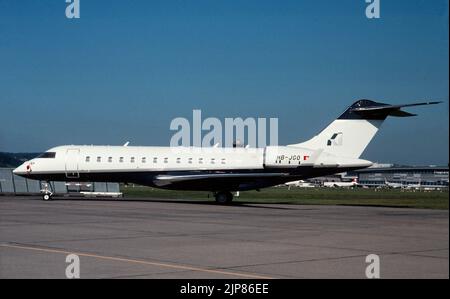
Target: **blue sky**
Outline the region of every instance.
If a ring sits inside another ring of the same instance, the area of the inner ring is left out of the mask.
[[[442,105],[408,109],[420,116],[406,119],[389,118],[362,157],[374,161],[413,164],[448,164],[448,110],[449,79],[448,0],[381,0],[381,19],[371,21],[365,17],[365,0],[291,1],[219,1],[155,1],[81,0],[81,18],[73,21],[65,18],[65,1],[0,0],[0,151],[26,152],[42,151],[50,147],[63,144],[123,144],[126,140],[135,145],[168,145],[173,132],[169,130],[171,119],[178,117],[191,118],[193,109],[202,109],[204,117],[279,117],[279,144],[295,143],[309,138],[335,118],[356,99],[367,98],[392,103],[405,103],[429,99],[445,101]]]

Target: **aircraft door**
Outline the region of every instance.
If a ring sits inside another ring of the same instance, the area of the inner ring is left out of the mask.
[[[69,178],[79,178],[78,160],[79,158],[79,149],[68,149],[66,153],[66,165],[65,163],[66,177]]]

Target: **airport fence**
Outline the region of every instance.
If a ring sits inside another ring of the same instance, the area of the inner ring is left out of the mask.
[[[27,195],[39,194],[42,187],[43,181],[28,179],[13,174],[13,168],[0,168],[0,194],[14,194]],[[80,183],[62,182],[56,182],[52,181],[50,182],[53,192],[56,194],[74,194],[82,192],[103,194],[114,193],[120,193],[120,188],[118,183],[95,182],[79,184]]]

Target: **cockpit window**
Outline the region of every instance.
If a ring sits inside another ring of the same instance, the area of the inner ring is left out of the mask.
[[[36,158],[55,158],[56,154],[56,152],[45,152],[41,154]]]

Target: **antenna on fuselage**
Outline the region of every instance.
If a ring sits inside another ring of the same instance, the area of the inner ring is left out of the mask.
[[[122,146],[127,147],[128,146],[130,142],[128,141]]]

